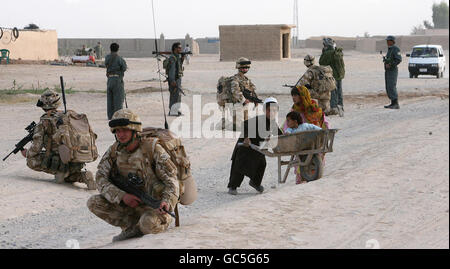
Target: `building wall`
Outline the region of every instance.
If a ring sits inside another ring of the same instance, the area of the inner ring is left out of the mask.
[[[220,40],[220,61],[234,61],[241,57],[245,57],[251,60],[273,60],[277,61],[282,59],[282,33],[290,33],[290,28],[282,30],[282,25],[243,25],[238,26],[219,26]],[[289,36],[288,47],[290,47],[290,38]]]
[[[449,49],[449,36],[441,35],[433,35],[435,36],[430,35],[424,36],[426,35],[413,35],[409,36],[396,36],[396,44],[400,49],[403,53],[411,52],[413,46],[427,44],[441,45],[445,51]],[[384,39],[376,41],[376,48],[375,53],[380,51],[387,52],[387,46],[386,41]]]
[[[104,49],[104,53],[109,53],[110,51],[109,47],[111,43],[118,43],[120,47],[119,50],[119,54],[124,57],[131,58],[137,58],[150,57],[155,56],[151,53],[156,50],[155,48],[155,39],[88,39],[67,38],[59,39],[58,38],[59,50],[60,55],[74,55],[77,49],[80,49],[84,44],[88,48],[94,48],[97,44],[100,41]],[[164,39],[163,35],[158,41],[158,49],[161,51],[171,51],[172,44],[176,42],[180,42],[184,48],[185,44],[189,44],[193,53],[198,55],[198,44],[192,39],[187,40],[183,39]]]
[[[19,30],[19,37],[14,41],[9,42],[10,34],[5,32],[0,42],[0,49],[8,49],[10,52],[10,59],[32,60],[41,61],[39,60],[51,61],[59,59],[58,52],[58,40],[56,30]]]

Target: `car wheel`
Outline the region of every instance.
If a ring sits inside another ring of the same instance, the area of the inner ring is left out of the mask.
[[[439,79],[440,78],[440,74],[439,71],[436,75],[436,78]]]
[[[409,77],[412,78],[415,76],[411,73],[409,73]]]

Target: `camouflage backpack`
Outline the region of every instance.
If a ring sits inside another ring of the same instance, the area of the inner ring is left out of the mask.
[[[238,100],[234,100],[232,91],[231,86],[231,82],[233,81],[234,77],[235,76],[227,77],[223,76],[219,78],[217,86],[217,91],[216,96],[218,105],[221,107],[225,107],[226,102],[227,103],[234,103],[238,102]]]
[[[152,162],[153,150],[158,142],[170,156],[172,161],[177,168],[177,178],[180,184],[180,203],[183,205],[190,205],[197,199],[197,190],[196,185],[191,173],[191,165],[181,140],[173,133],[169,130],[151,127],[143,128],[141,135],[144,141],[147,138],[154,138],[150,140],[153,143],[143,143],[143,150],[149,159],[151,164]]]
[[[315,65],[311,67],[312,70],[314,75],[314,79],[311,84],[312,87],[319,95],[328,92],[330,92],[336,89],[336,81],[333,76],[333,69],[329,66],[319,66]]]
[[[62,114],[56,123],[56,131],[51,139],[58,145],[58,151],[62,162],[66,164],[70,162],[75,163],[87,163],[95,161],[98,157],[98,153],[95,141],[97,136],[92,129],[85,114],[79,114],[69,109],[66,114]]]

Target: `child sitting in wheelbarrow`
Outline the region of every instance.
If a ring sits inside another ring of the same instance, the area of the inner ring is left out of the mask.
[[[321,128],[313,124],[308,123],[304,123],[301,116],[299,112],[295,111],[292,111],[287,114],[286,119],[286,123],[288,128],[285,130],[285,134],[292,134],[304,131],[315,130],[321,130]]]

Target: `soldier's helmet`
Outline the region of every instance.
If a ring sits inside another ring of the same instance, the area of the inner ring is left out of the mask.
[[[386,37],[388,38],[384,39],[387,41],[394,41],[395,42],[396,40],[395,36],[390,35]]]
[[[332,38],[323,38],[323,45],[326,47],[333,47],[335,43],[335,42]]]
[[[310,66],[315,64],[315,57],[311,55],[310,56],[309,54],[305,56],[304,61],[305,66],[309,67]]]
[[[142,132],[142,123],[138,115],[133,112],[129,109],[123,109],[116,111],[113,115],[113,116],[109,122],[109,126],[112,133],[116,133],[114,132],[118,129],[124,128],[122,129],[127,129],[138,132]]]
[[[249,59],[242,57],[240,58],[236,61],[236,69],[245,68],[250,68],[251,62]]]
[[[49,110],[57,109],[61,103],[60,100],[60,96],[55,91],[51,90],[46,90],[41,96],[37,103],[37,106],[42,108],[42,109],[46,111]]]

